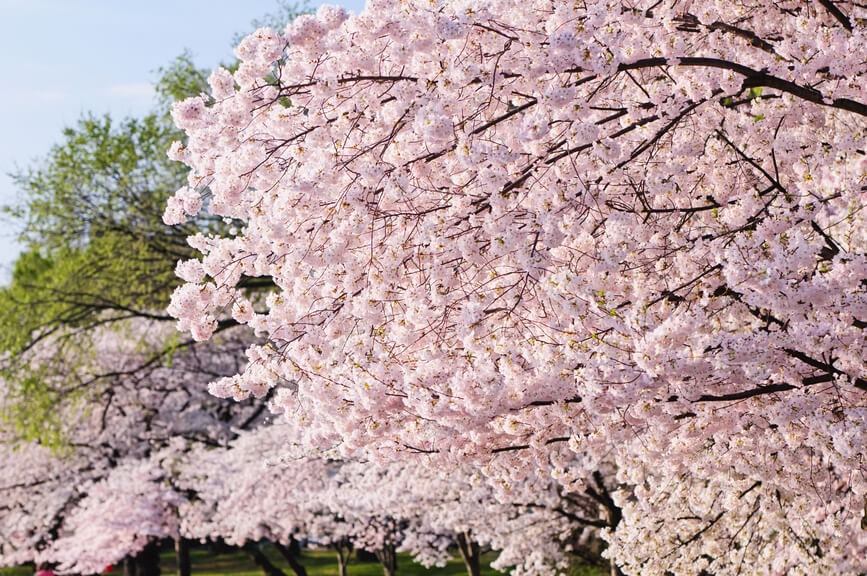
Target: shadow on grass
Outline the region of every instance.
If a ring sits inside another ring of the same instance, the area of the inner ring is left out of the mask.
[[[263,576],[263,573],[243,551],[237,550],[216,554],[205,548],[195,548],[191,551],[192,571],[195,576]],[[398,554],[398,576],[428,575],[435,576],[457,576],[466,574],[466,570],[461,559],[451,559],[445,567],[428,569],[411,561],[410,555]],[[336,556],[332,551],[321,549],[303,549],[300,560],[310,576],[337,576],[338,572]],[[360,562],[352,558],[347,571],[349,576],[382,576],[383,572],[381,566],[375,562]],[[165,550],[161,555],[161,573],[170,575],[176,571],[176,562],[173,550]],[[283,558],[271,547],[263,545],[262,550],[268,556],[269,560],[284,571],[289,576],[293,574]],[[502,576],[502,573],[490,568],[488,564],[496,558],[496,554],[488,554],[483,557],[482,576]]]
[[[205,547],[195,547],[191,550],[192,572],[193,576],[264,576],[262,571],[242,550],[232,549],[217,554]],[[398,576],[416,576],[420,575],[441,576],[461,576],[467,574],[463,562],[457,558],[451,559],[445,567],[426,568],[413,562],[408,554],[398,554]],[[332,551],[321,549],[304,549],[301,556],[301,561],[310,576],[338,576],[336,556]],[[383,576],[382,566],[375,562],[359,562],[354,557],[348,568],[348,576]],[[168,546],[162,550],[160,557],[161,573],[165,576],[175,575],[177,568],[174,549]],[[272,547],[266,545],[261,548],[269,560],[290,576],[295,576],[284,560]],[[497,558],[497,553],[487,553],[482,558],[482,576],[504,576],[504,574],[493,569],[488,565]],[[33,576],[33,567],[20,566],[0,569],[0,576]],[[573,569],[569,576],[606,576],[609,572],[593,567],[586,566]],[[104,576],[122,576],[122,570],[118,565],[113,572]]]

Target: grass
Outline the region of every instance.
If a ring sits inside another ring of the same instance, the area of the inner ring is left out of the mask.
[[[263,576],[262,570],[243,552],[235,550],[222,554],[214,554],[205,549],[196,548],[191,551],[192,573],[196,576]],[[467,574],[462,559],[452,558],[445,567],[428,569],[413,562],[408,554],[398,554],[398,576],[428,575],[435,576],[455,576]],[[305,549],[301,556],[301,561],[310,576],[337,576],[338,572],[336,556],[331,550]],[[375,562],[359,562],[353,557],[347,569],[348,576],[382,576],[383,572],[381,566]],[[173,551],[165,551],[161,556],[161,570],[163,574],[173,574],[176,570],[176,561]],[[293,574],[285,561],[273,550],[266,547],[264,551],[270,560],[290,576]],[[496,553],[483,556],[482,576],[504,576],[488,566],[496,557]]]
[[[192,576],[264,576],[263,571],[243,552],[236,549],[217,554],[203,547],[196,547],[191,550]],[[428,569],[413,562],[408,554],[398,554],[398,576],[457,576],[466,574],[465,566],[459,558],[452,558],[445,567]],[[338,576],[336,556],[332,551],[320,549],[305,549],[301,556],[301,561],[310,576]],[[348,567],[348,576],[383,576],[383,571],[378,562],[360,562],[353,558]],[[160,555],[161,574],[168,576],[176,573],[176,560],[174,551],[167,546]],[[289,576],[295,576],[284,560],[273,548],[264,547],[263,550],[270,560]],[[26,566],[0,568],[0,576],[33,576],[33,569]],[[482,576],[505,576],[488,565],[496,558],[497,553],[487,553],[482,558]],[[569,576],[605,576],[608,572],[594,567],[582,566],[574,569]],[[114,568],[113,576],[122,576],[122,568],[118,566]]]

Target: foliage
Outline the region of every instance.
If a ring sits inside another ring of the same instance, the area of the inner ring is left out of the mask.
[[[42,167],[17,176],[16,181],[27,194],[25,203],[10,212],[25,226],[21,238],[28,250],[18,258],[10,285],[0,289],[0,350],[4,351],[3,378],[18,385],[10,397],[18,401],[9,405],[6,416],[26,429],[25,437],[41,436],[46,441],[57,434],[56,402],[66,396],[70,389],[86,392],[88,382],[66,382],[61,389],[52,388],[45,379],[54,370],[86,365],[90,360],[91,331],[101,325],[136,317],[168,320],[161,311],[175,282],[173,259],[188,252],[181,235],[166,235],[153,215],[183,176],[182,170],[159,153],[175,133],[153,115],[142,120],[130,120],[115,126],[109,117],[82,119],[77,129],[66,130],[64,144],[55,147]],[[36,368],[31,361],[33,348],[48,338],[53,338],[56,353]],[[27,422],[46,423],[41,432]]]
[[[167,115],[169,100],[201,92],[204,76],[184,54],[163,71],[157,87],[163,109],[142,118],[117,121],[108,116],[84,115],[75,127],[64,129],[63,138],[41,162],[13,176],[21,197],[18,204],[4,209],[21,231],[19,240],[27,249],[18,257],[10,285],[0,289],[0,350],[3,354],[2,376],[9,387],[2,416],[19,428],[23,438],[59,445],[62,441],[59,403],[83,401],[88,395],[99,395],[98,373],[82,380],[60,381],[55,375],[87,371],[93,359],[93,332],[117,323],[118,337],[122,337],[122,323],[134,318],[171,321],[163,312],[176,281],[174,271],[176,259],[190,253],[183,230],[167,229],[158,218],[163,204],[185,180],[186,168],[166,157],[165,150],[179,135]],[[55,352],[37,365],[33,363],[34,349],[50,338]],[[164,350],[154,350],[152,358],[164,356]],[[206,229],[212,225],[203,219],[198,224]]]
[[[312,11],[309,0],[277,0],[277,9],[259,18],[254,19],[250,23],[249,29],[257,29],[265,27],[278,28],[285,26],[289,22],[295,20],[298,16],[311,13]],[[237,46],[247,34],[239,34],[234,37],[232,42],[233,46]],[[238,62],[235,62],[230,68],[237,66]],[[182,99],[177,97],[176,102]],[[202,91],[207,92],[207,89]]]
[[[160,113],[167,116],[174,102],[179,101],[190,96],[207,92],[207,71],[196,67],[192,59],[192,55],[189,51],[185,51],[170,64],[159,69],[159,78],[155,86],[155,90],[157,97],[157,108]]]
[[[104,235],[113,232],[127,235],[130,241],[149,242],[155,245],[170,245],[170,238],[156,237],[166,235],[152,215],[185,177],[184,167],[164,159],[164,150],[177,134],[171,126],[155,115],[115,122],[108,116],[98,117],[85,115],[75,128],[65,128],[62,143],[55,146],[40,165],[16,174],[14,179],[20,191],[22,203],[7,210],[23,227],[20,239],[27,247],[49,252],[65,248],[82,248]]]

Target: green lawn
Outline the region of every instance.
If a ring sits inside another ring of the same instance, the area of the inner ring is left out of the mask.
[[[263,576],[263,572],[244,553],[234,550],[228,553],[215,555],[205,549],[197,548],[191,554],[194,576]],[[458,576],[466,574],[465,566],[459,558],[452,558],[445,567],[428,569],[413,562],[408,554],[399,554],[398,567],[398,576],[415,576],[419,575],[442,576]],[[336,555],[331,550],[305,549],[300,560],[307,570],[309,576],[338,576]],[[375,562],[359,562],[353,558],[348,567],[348,576],[382,576],[383,572],[381,566]],[[290,576],[294,575],[283,559],[275,550],[266,547],[264,551],[271,561]],[[493,569],[488,565],[497,557],[497,553],[487,553],[482,558],[482,576],[506,576]],[[608,571],[586,566],[574,568],[570,576],[607,576]],[[175,572],[175,560],[173,551],[166,551],[161,558],[162,573],[168,575]]]
[[[193,576],[263,576],[263,571],[243,552],[234,549],[225,553],[215,554],[204,548],[194,548],[191,552],[192,570]],[[407,554],[399,554],[398,567],[398,576],[415,576],[420,575],[443,576],[457,576],[467,574],[463,562],[458,558],[452,558],[445,567],[427,569],[413,562]],[[335,554],[329,550],[304,549],[300,560],[307,570],[309,576],[337,576],[338,572]],[[379,564],[375,562],[359,562],[353,558],[348,567],[348,576],[382,576],[383,572]],[[166,576],[176,574],[176,561],[174,551],[167,547],[161,554],[161,572]],[[275,550],[265,547],[264,551],[271,561],[290,576],[294,576],[285,561]],[[33,568],[23,567],[0,568],[0,576],[32,576]],[[490,553],[483,556],[482,576],[505,576],[501,572],[491,569],[489,565],[496,557],[496,553]],[[607,576],[607,570],[601,570],[591,567],[579,567],[572,572],[571,576]],[[119,565],[113,572],[113,576],[122,576],[122,570]]]
[[[195,576],[263,576],[263,572],[243,552],[233,551],[228,553],[215,555],[210,553],[205,549],[195,549],[190,552],[193,566],[192,571]],[[318,550],[304,549],[300,560],[307,570],[309,576],[334,576],[338,575],[336,554],[329,550]],[[463,562],[457,558],[452,559],[445,567],[428,569],[412,562],[408,554],[399,554],[398,567],[398,574],[408,576],[423,574],[437,576],[458,576],[466,573]],[[383,572],[379,564],[374,562],[359,562],[352,558],[347,571],[349,576],[382,576]],[[174,553],[166,550],[161,557],[161,566],[163,574],[173,574],[176,569]],[[271,561],[290,576],[293,574],[283,559],[273,550],[265,548],[265,552]],[[496,558],[496,554],[487,554],[483,559],[482,576],[504,576],[491,568],[487,565]]]

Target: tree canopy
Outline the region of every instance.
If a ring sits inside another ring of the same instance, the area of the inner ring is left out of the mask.
[[[165,222],[179,224],[204,212],[244,222],[235,233],[189,239],[202,255],[178,267],[187,283],[176,290],[169,310],[196,339],[206,339],[228,315],[269,340],[250,350],[244,372],[213,383],[214,393],[239,398],[277,390],[274,405],[296,429],[290,439],[309,447],[394,459],[426,458],[476,462],[508,482],[550,461],[570,491],[598,493],[594,476],[611,469],[617,485],[608,498],[617,519],[608,535],[615,561],[629,573],[735,573],[742,564],[767,573],[807,571],[858,573],[864,568],[865,441],[867,238],[865,234],[865,8],[853,2],[796,3],[524,2],[496,0],[483,3],[370,2],[356,18],[329,6],[295,20],[284,32],[262,28],[238,44],[238,69],[211,74],[209,94],[176,104],[173,117],[189,138],[171,153],[191,167],[189,182],[167,205]],[[263,303],[251,302],[237,289],[243,278],[270,277],[279,289]]]
[[[17,225],[25,252],[17,259],[10,284],[0,290],[0,349],[3,353],[3,376],[13,388],[6,415],[14,421],[35,423],[24,427],[48,440],[57,426],[55,405],[68,393],[86,394],[89,386],[66,381],[66,390],[50,389],[47,384],[53,370],[63,372],[71,364],[86,364],[93,356],[87,352],[93,344],[91,332],[104,326],[136,318],[171,321],[164,311],[177,280],[174,272],[176,261],[192,254],[185,237],[193,228],[167,229],[158,217],[166,201],[185,178],[186,168],[166,157],[165,150],[180,135],[167,114],[170,100],[201,92],[203,73],[184,55],[162,71],[157,90],[162,102],[155,112],[144,117],[115,120],[108,116],[84,115],[75,126],[64,130],[62,140],[37,164],[13,176],[19,191],[19,203],[5,208],[8,216]],[[33,347],[50,338],[56,354],[36,370],[31,360]],[[210,224],[203,219],[199,224],[207,229]],[[169,347],[183,340],[172,338]]]
[[[476,576],[481,545],[501,550],[497,565],[527,576],[565,573],[580,553],[609,559],[612,575],[863,574],[867,544],[867,338],[867,173],[866,8],[856,2],[619,2],[371,0],[357,17],[331,5],[293,19],[284,30],[264,25],[236,45],[237,62],[206,75],[183,57],[163,73],[158,111],[139,121],[86,116],[40,164],[17,178],[29,195],[13,213],[23,224],[27,253],[18,261],[12,285],[0,292],[3,364],[0,400],[19,432],[0,429],[0,460],[13,461],[16,449],[29,462],[0,491],[0,559],[51,561],[66,571],[98,571],[101,562],[152,549],[157,538],[224,538],[247,548],[270,576],[281,574],[251,543],[262,537],[275,541],[301,576],[292,544],[305,537],[336,550],[342,574],[353,545],[374,549],[387,576],[394,575],[399,548],[435,564],[455,545]],[[60,461],[41,446],[62,433],[76,450]],[[273,426],[256,427],[267,407],[279,417]]]

